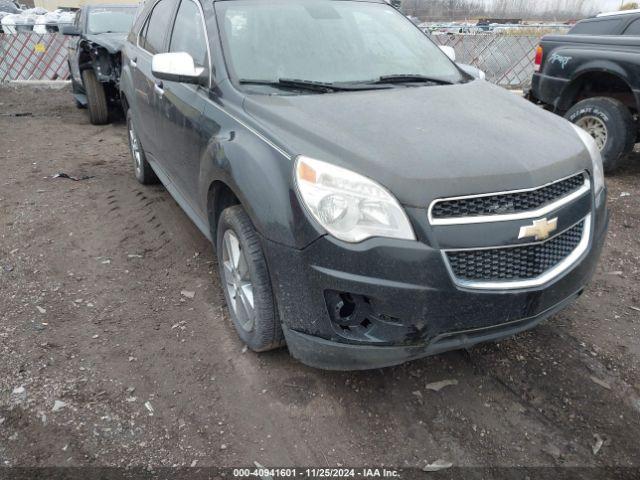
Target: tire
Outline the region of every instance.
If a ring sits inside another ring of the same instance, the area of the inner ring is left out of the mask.
[[[134,172],[135,176],[139,183],[146,185],[155,184],[159,182],[158,178],[147,160],[142,146],[140,142],[136,131],[134,127],[130,109],[128,109],[126,115],[128,139],[129,146],[133,162]]]
[[[595,138],[601,151],[603,162],[604,171],[608,173],[614,171],[620,164],[625,155],[632,150],[636,139],[636,128],[630,111],[622,102],[608,97],[594,97],[579,102],[570,109],[564,117],[571,122],[583,128]]]
[[[108,123],[109,115],[108,106],[104,87],[97,79],[93,70],[88,69],[81,72],[85,91],[86,91],[90,122],[95,125],[102,125]]]
[[[276,308],[266,262],[258,235],[251,221],[241,205],[227,207],[222,213],[218,223],[216,245],[220,277],[231,320],[240,338],[252,351],[259,352],[271,350],[284,345],[284,338]],[[253,302],[253,316],[245,316],[247,301],[249,296],[246,292],[249,288],[239,287],[245,285],[250,282],[250,289]],[[233,256],[228,254],[230,245],[232,247],[237,240],[239,259],[235,263]],[[238,276],[234,281],[232,269],[236,271]],[[242,260],[246,260],[244,266]],[[233,292],[245,292],[240,294]]]

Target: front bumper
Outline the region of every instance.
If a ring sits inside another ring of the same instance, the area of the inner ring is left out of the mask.
[[[386,367],[400,364],[412,360],[453,350],[468,348],[480,343],[499,340],[529,330],[570,304],[581,295],[582,290],[553,307],[535,316],[491,327],[441,334],[431,340],[419,345],[387,346],[358,345],[341,343],[301,333],[283,326],[289,350],[293,356],[309,366],[330,370],[361,370]]]
[[[440,250],[432,248],[425,242],[411,242],[377,238],[353,245],[345,244],[325,235],[302,251],[265,240],[263,245],[272,279],[272,283],[289,350],[294,357],[311,366],[335,370],[369,369],[395,365],[413,359],[503,338],[531,328],[569,304],[578,297],[593,274],[603,244],[609,217],[603,201],[594,214],[589,248],[573,266],[545,285],[532,289],[483,291],[461,288],[455,285],[445,264]],[[361,324],[346,328],[336,322],[330,313],[336,308],[332,301],[337,292],[344,292],[363,299],[367,319]]]

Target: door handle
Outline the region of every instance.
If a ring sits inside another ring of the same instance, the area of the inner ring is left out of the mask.
[[[154,84],[154,90],[157,94],[161,96],[164,94],[163,83],[161,80],[156,80]]]
[[[130,66],[134,67],[135,69],[137,66],[137,57],[133,57],[135,58],[130,58]]]

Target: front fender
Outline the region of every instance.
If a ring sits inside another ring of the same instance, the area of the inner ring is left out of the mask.
[[[249,127],[220,108],[208,104],[203,113],[203,121],[206,132],[210,139],[202,154],[200,163],[199,208],[207,213],[210,187],[216,181],[223,182],[232,190],[247,212],[258,232],[269,240],[293,247],[303,248],[322,235],[308,220],[294,190],[292,178],[293,163],[290,156],[276,148]]]

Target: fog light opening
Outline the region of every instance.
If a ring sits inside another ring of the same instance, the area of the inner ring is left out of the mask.
[[[343,331],[348,331],[356,329],[367,329],[373,326],[375,317],[372,310],[371,300],[365,296],[346,292],[327,291],[325,294],[328,308],[332,322],[338,326]]]
[[[339,295],[340,301],[336,304],[338,318],[347,320],[352,316],[356,309],[356,305],[353,299],[349,293],[341,293]]]

